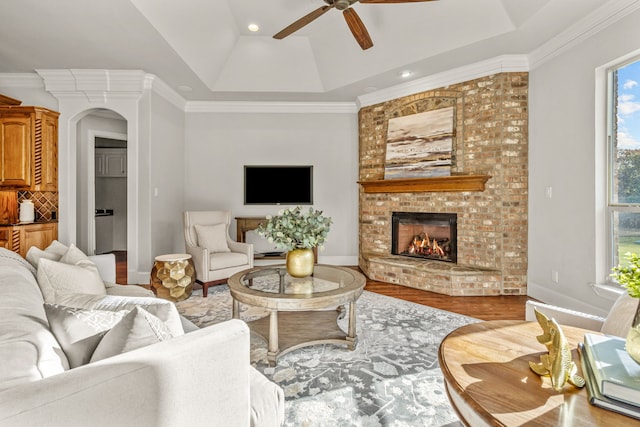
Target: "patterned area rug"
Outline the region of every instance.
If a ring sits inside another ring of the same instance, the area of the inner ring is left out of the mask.
[[[372,427],[377,426],[461,426],[447,398],[437,356],[439,343],[451,331],[476,319],[365,291],[357,302],[357,321],[358,345],[354,351],[348,351],[345,346],[319,345],[299,349],[280,357],[275,368],[268,367],[266,344],[261,338],[251,336],[251,360],[253,365],[285,390],[286,402],[286,425],[315,427],[344,426]],[[201,291],[197,291],[188,299],[176,304],[180,313],[201,327],[231,319],[231,299],[228,289],[225,285],[210,288],[208,298],[201,298]],[[241,319],[248,321],[262,317],[267,314],[263,310],[241,305]],[[348,319],[344,318],[337,323],[346,331]]]

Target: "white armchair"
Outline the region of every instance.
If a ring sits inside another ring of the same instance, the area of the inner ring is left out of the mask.
[[[610,310],[606,318],[601,317],[568,309],[561,307],[550,305],[530,300],[526,302],[526,311],[525,316],[526,320],[532,321],[536,321],[534,310],[536,308],[548,317],[553,318],[561,325],[572,326],[595,331],[598,331],[608,335],[613,335],[625,338],[630,328],[638,306],[638,299],[630,297],[625,291],[618,298]]]
[[[209,286],[225,283],[230,276],[240,271],[253,267],[253,245],[234,241],[229,238],[229,227],[231,219],[231,213],[227,211],[185,211],[183,215],[184,232],[186,252],[191,255],[195,265],[196,275],[196,281],[203,286],[203,297],[207,297]]]

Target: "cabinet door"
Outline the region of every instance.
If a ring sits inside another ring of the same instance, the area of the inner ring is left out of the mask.
[[[20,231],[20,240],[18,253],[25,258],[27,252],[30,247],[35,246],[41,249],[45,249],[53,240],[57,239],[57,223],[47,223],[43,224],[35,224],[16,226]]]
[[[105,176],[114,177],[126,177],[126,150],[122,149],[109,150],[109,151],[105,153]]]
[[[29,114],[12,113],[7,115],[3,113],[0,118],[0,187],[11,188],[29,188],[31,184],[31,162],[32,116]]]
[[[34,156],[34,184],[31,188],[35,191],[57,191],[58,161],[57,153],[58,151],[58,122],[57,115],[45,113],[36,115],[35,123]]]
[[[10,237],[11,233],[10,232],[11,228],[9,227],[0,227],[0,247],[5,248],[11,250],[11,241]]]

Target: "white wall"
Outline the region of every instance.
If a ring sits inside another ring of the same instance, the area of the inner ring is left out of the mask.
[[[605,247],[601,201],[603,186],[602,168],[605,160],[603,125],[604,98],[602,90],[595,92],[604,74],[597,77],[597,69],[618,58],[640,49],[640,12],[635,12],[567,51],[535,68],[530,72],[530,146],[529,231],[529,295],[544,301],[604,315],[612,302],[595,294],[588,284],[604,282],[609,272],[604,268],[603,257]],[[545,198],[546,187],[552,187],[552,199]],[[552,282],[552,271],[558,271],[559,283]]]
[[[180,253],[184,251],[184,239],[182,231],[183,194],[185,174],[185,148],[184,144],[185,134],[185,113],[158,95],[151,93],[150,105],[151,109],[150,148],[150,178],[149,191],[152,219],[150,231],[151,235],[151,253],[153,257],[164,254],[173,253]],[[149,260],[148,270],[153,266],[153,260]]]
[[[333,218],[333,224],[323,251],[319,251],[319,263],[357,265],[358,243],[358,130],[356,114],[286,113],[188,113],[186,119],[186,157],[185,210],[230,210],[233,216],[262,216],[276,213],[285,206],[247,206],[243,204],[243,166],[248,164],[261,165],[314,165],[314,206]],[[235,220],[230,229],[231,236],[235,239]]]

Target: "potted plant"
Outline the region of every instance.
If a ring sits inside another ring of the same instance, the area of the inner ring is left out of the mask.
[[[625,254],[625,259],[629,262],[617,266],[612,269],[613,272],[611,276],[626,289],[628,295],[634,298],[640,298],[640,257],[638,254],[629,252]],[[630,356],[638,363],[640,363],[640,307],[636,311],[631,327],[628,333],[625,347]]]
[[[305,277],[313,274],[314,257],[313,248],[323,245],[327,237],[332,221],[330,217],[322,216],[323,212],[311,208],[305,213],[299,205],[298,207],[281,210],[277,215],[267,216],[267,220],[257,228],[257,233],[266,238],[280,248],[287,250],[286,264],[288,273],[295,277]]]

